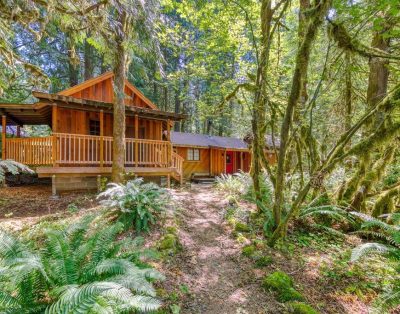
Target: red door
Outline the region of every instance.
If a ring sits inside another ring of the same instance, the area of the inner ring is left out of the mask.
[[[233,169],[234,153],[231,151],[227,151],[226,154],[226,172],[227,174],[231,174],[233,173]]]

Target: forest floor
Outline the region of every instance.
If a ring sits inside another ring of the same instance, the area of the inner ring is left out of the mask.
[[[167,276],[168,280],[178,280],[181,285],[188,287],[189,293],[182,306],[182,313],[207,313],[212,314],[229,313],[279,313],[280,304],[270,295],[265,293],[261,286],[262,273],[255,269],[250,261],[241,255],[241,246],[231,237],[229,228],[224,221],[224,209],[227,203],[223,196],[215,193],[211,187],[194,185],[190,191],[173,191],[173,198],[183,209],[179,221],[179,239],[183,247],[182,252],[175,256],[176,263],[172,264],[169,270],[171,276]]]
[[[180,313],[195,314],[199,313],[220,314],[236,314],[289,313],[287,304],[276,301],[276,294],[265,290],[262,286],[263,277],[278,270],[284,271],[294,279],[296,289],[304,296],[306,302],[322,313],[332,313],[365,314],[370,313],[372,300],[381,292],[383,279],[394,280],[392,276],[396,272],[388,267],[380,260],[373,260],[373,267],[349,265],[350,250],[362,241],[356,236],[345,236],[341,238],[334,238],[319,233],[299,232],[289,237],[289,241],[279,248],[264,247],[262,254],[271,258],[272,264],[257,268],[253,259],[242,255],[242,248],[255,240],[248,235],[245,241],[237,241],[240,237],[228,223],[226,217],[230,205],[223,194],[210,187],[193,184],[190,190],[172,190],[175,208],[181,208],[177,212],[177,224],[179,239],[182,245],[182,251],[172,257],[162,271],[166,274],[167,280],[164,285],[168,291],[186,290],[185,294],[180,293]],[[242,202],[239,206],[245,211],[250,212],[255,209],[252,204]]]
[[[256,241],[265,242],[262,234],[250,233],[237,233],[227,219],[227,214],[231,206],[223,193],[216,191],[213,187],[197,185],[193,185],[188,189],[171,189],[172,203],[169,207],[166,220],[160,220],[145,237],[148,246],[157,247],[168,225],[176,228],[181,248],[178,252],[164,254],[162,259],[156,262],[155,266],[165,274],[166,280],[160,285],[161,295],[167,307],[164,313],[197,314],[237,314],[288,313],[288,304],[276,301],[276,293],[265,290],[262,286],[263,277],[278,270],[283,271],[293,277],[296,289],[304,296],[306,302],[322,313],[337,313],[360,314],[369,313],[371,302],[383,289],[385,284],[393,283],[395,271],[381,260],[374,260],[366,266],[349,265],[350,250],[362,241],[357,236],[346,236],[342,238],[332,238],[320,233],[301,230],[291,233],[288,240],[283,246],[276,248],[263,247],[260,253],[271,259],[271,263],[262,267],[256,266],[254,258],[242,255],[243,247]],[[50,188],[46,186],[35,186],[0,189],[0,228],[16,230],[29,229],[33,226],[48,221],[60,223],[70,220],[75,220],[86,213],[100,210],[94,194],[86,193],[65,193],[57,200],[50,200]],[[236,209],[249,213],[255,208],[252,204],[241,201]]]

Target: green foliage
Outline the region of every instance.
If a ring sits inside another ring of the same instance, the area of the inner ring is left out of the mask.
[[[168,251],[175,252],[179,250],[180,246],[178,237],[174,234],[169,233],[165,235],[164,235],[162,239],[160,241],[158,245],[158,248],[163,251],[167,250]]]
[[[143,183],[142,177],[126,182],[126,185],[112,183],[108,184],[108,189],[98,195],[98,199],[102,199],[101,204],[105,206],[116,210],[120,220],[124,225],[127,230],[132,224],[137,232],[148,231],[150,224],[154,224],[158,214],[164,211],[164,209],[167,203],[167,194],[165,190],[153,183]]]
[[[255,254],[253,257],[255,261],[255,265],[260,268],[268,266],[273,263],[273,258],[270,256],[261,255]]]
[[[50,229],[46,232],[40,248],[37,243],[18,239],[2,230],[0,234],[0,258],[2,287],[0,293],[0,309],[20,313],[31,312],[62,313],[90,313],[97,312],[120,313],[137,310],[144,311],[154,310],[160,307],[160,302],[156,298],[156,293],[151,281],[164,279],[162,275],[153,269],[140,264],[138,258],[137,244],[133,241],[119,241],[117,238],[123,227],[121,223],[110,225],[101,225],[92,232],[89,227],[93,217],[85,217],[83,220],[62,230]]]
[[[290,311],[290,313],[297,314],[318,314],[319,312],[317,311],[309,305],[305,303],[301,302],[289,302],[288,304]]]
[[[238,232],[250,232],[251,230],[250,226],[248,226],[248,225],[241,222],[237,222],[235,225],[235,231]]]
[[[14,175],[23,172],[30,173],[34,173],[30,168],[20,163],[16,162],[12,160],[0,160],[0,182],[3,182],[5,179],[5,175],[6,173],[10,173]]]
[[[255,252],[256,251],[256,247],[253,245],[248,245],[242,248],[242,253],[243,255],[248,257],[252,256]]]
[[[365,243],[358,246],[352,250],[350,261],[353,262],[357,262],[364,257],[370,255],[382,255],[394,261],[397,265],[397,271],[400,272],[400,228],[397,214],[387,215],[380,218],[385,218],[395,224],[393,225],[382,220],[374,218],[370,216],[356,212],[352,212],[352,214],[361,220],[362,224],[360,229],[357,233],[365,236],[372,237],[384,242],[385,243]],[[379,297],[375,305],[380,310],[385,310],[396,307],[400,304],[400,300],[399,296],[400,292],[400,285],[397,281],[392,287]]]
[[[264,278],[263,283],[264,288],[272,290],[277,292],[277,299],[282,302],[293,301],[301,301],[305,298],[293,287],[294,283],[292,277],[281,271],[277,271],[269,275]]]

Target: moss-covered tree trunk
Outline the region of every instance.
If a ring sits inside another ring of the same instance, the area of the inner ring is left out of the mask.
[[[281,128],[280,137],[280,143],[275,185],[275,197],[273,209],[274,217],[281,217],[284,198],[285,165],[286,157],[289,141],[289,134],[293,121],[293,113],[299,101],[303,85],[304,75],[308,70],[309,60],[311,49],[319,28],[322,24],[325,16],[331,4],[331,0],[323,0],[318,2],[314,10],[313,15],[310,19],[302,41],[297,52],[296,59],[296,63],[292,80],[291,88]],[[285,219],[278,224],[271,239],[270,243],[273,244],[280,238],[285,236],[288,220]]]
[[[121,29],[116,36],[115,59],[113,68],[114,74],[113,89],[114,87],[113,112],[113,153],[112,176],[112,181],[118,183],[122,182],[125,169],[124,170],[125,154],[125,103],[124,105],[125,97],[124,89],[127,69],[126,68],[127,52],[124,43],[124,30],[126,19],[126,13],[124,12],[120,16]]]
[[[86,38],[84,45],[84,79],[87,80],[93,77],[94,73],[94,63],[95,65],[94,58],[95,58],[94,51],[94,47],[89,43],[87,39]],[[87,35],[90,36],[90,34]]]
[[[390,154],[384,152],[385,147],[381,147],[381,159],[374,162],[371,156],[372,151],[366,151],[360,160],[358,169],[349,181],[342,192],[339,197],[346,202],[350,202],[352,210],[361,211],[365,211],[365,201],[366,197],[374,183],[380,179],[380,175],[384,170],[386,166],[386,161],[390,160],[393,153],[393,149],[389,147]],[[376,57],[371,57],[369,61],[369,74],[367,94],[367,101],[368,109],[372,108],[387,95],[388,79],[389,75],[388,60]],[[381,31],[376,31],[372,40],[371,46],[376,49],[386,52],[389,47],[389,39],[385,37]],[[375,116],[366,127],[365,131],[366,135],[372,132],[384,122],[384,112],[377,112]]]
[[[259,56],[257,72],[255,84],[256,84],[256,89],[252,114],[252,121],[251,121],[253,137],[252,142],[252,157],[251,174],[254,187],[258,210],[261,211],[261,205],[262,200],[260,178],[262,171],[262,155],[264,154],[265,140],[265,127],[266,123],[265,119],[266,107],[266,99],[265,95],[266,89],[266,79],[268,60],[269,56],[270,38],[271,25],[273,13],[270,0],[263,0],[261,7],[261,28],[262,34],[261,51]]]

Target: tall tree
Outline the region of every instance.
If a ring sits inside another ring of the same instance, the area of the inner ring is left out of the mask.
[[[134,54],[144,46],[153,46],[157,49],[157,41],[155,37],[156,17],[157,4],[150,1],[145,3],[135,0],[113,0],[101,5],[97,11],[88,18],[90,32],[96,32],[100,41],[103,45],[103,52],[110,61],[114,74],[113,86],[114,90],[113,109],[113,154],[112,177],[112,182],[121,182],[125,171],[124,165],[125,159],[125,93],[124,89],[129,65],[133,58]],[[99,20],[104,22],[99,26]]]

